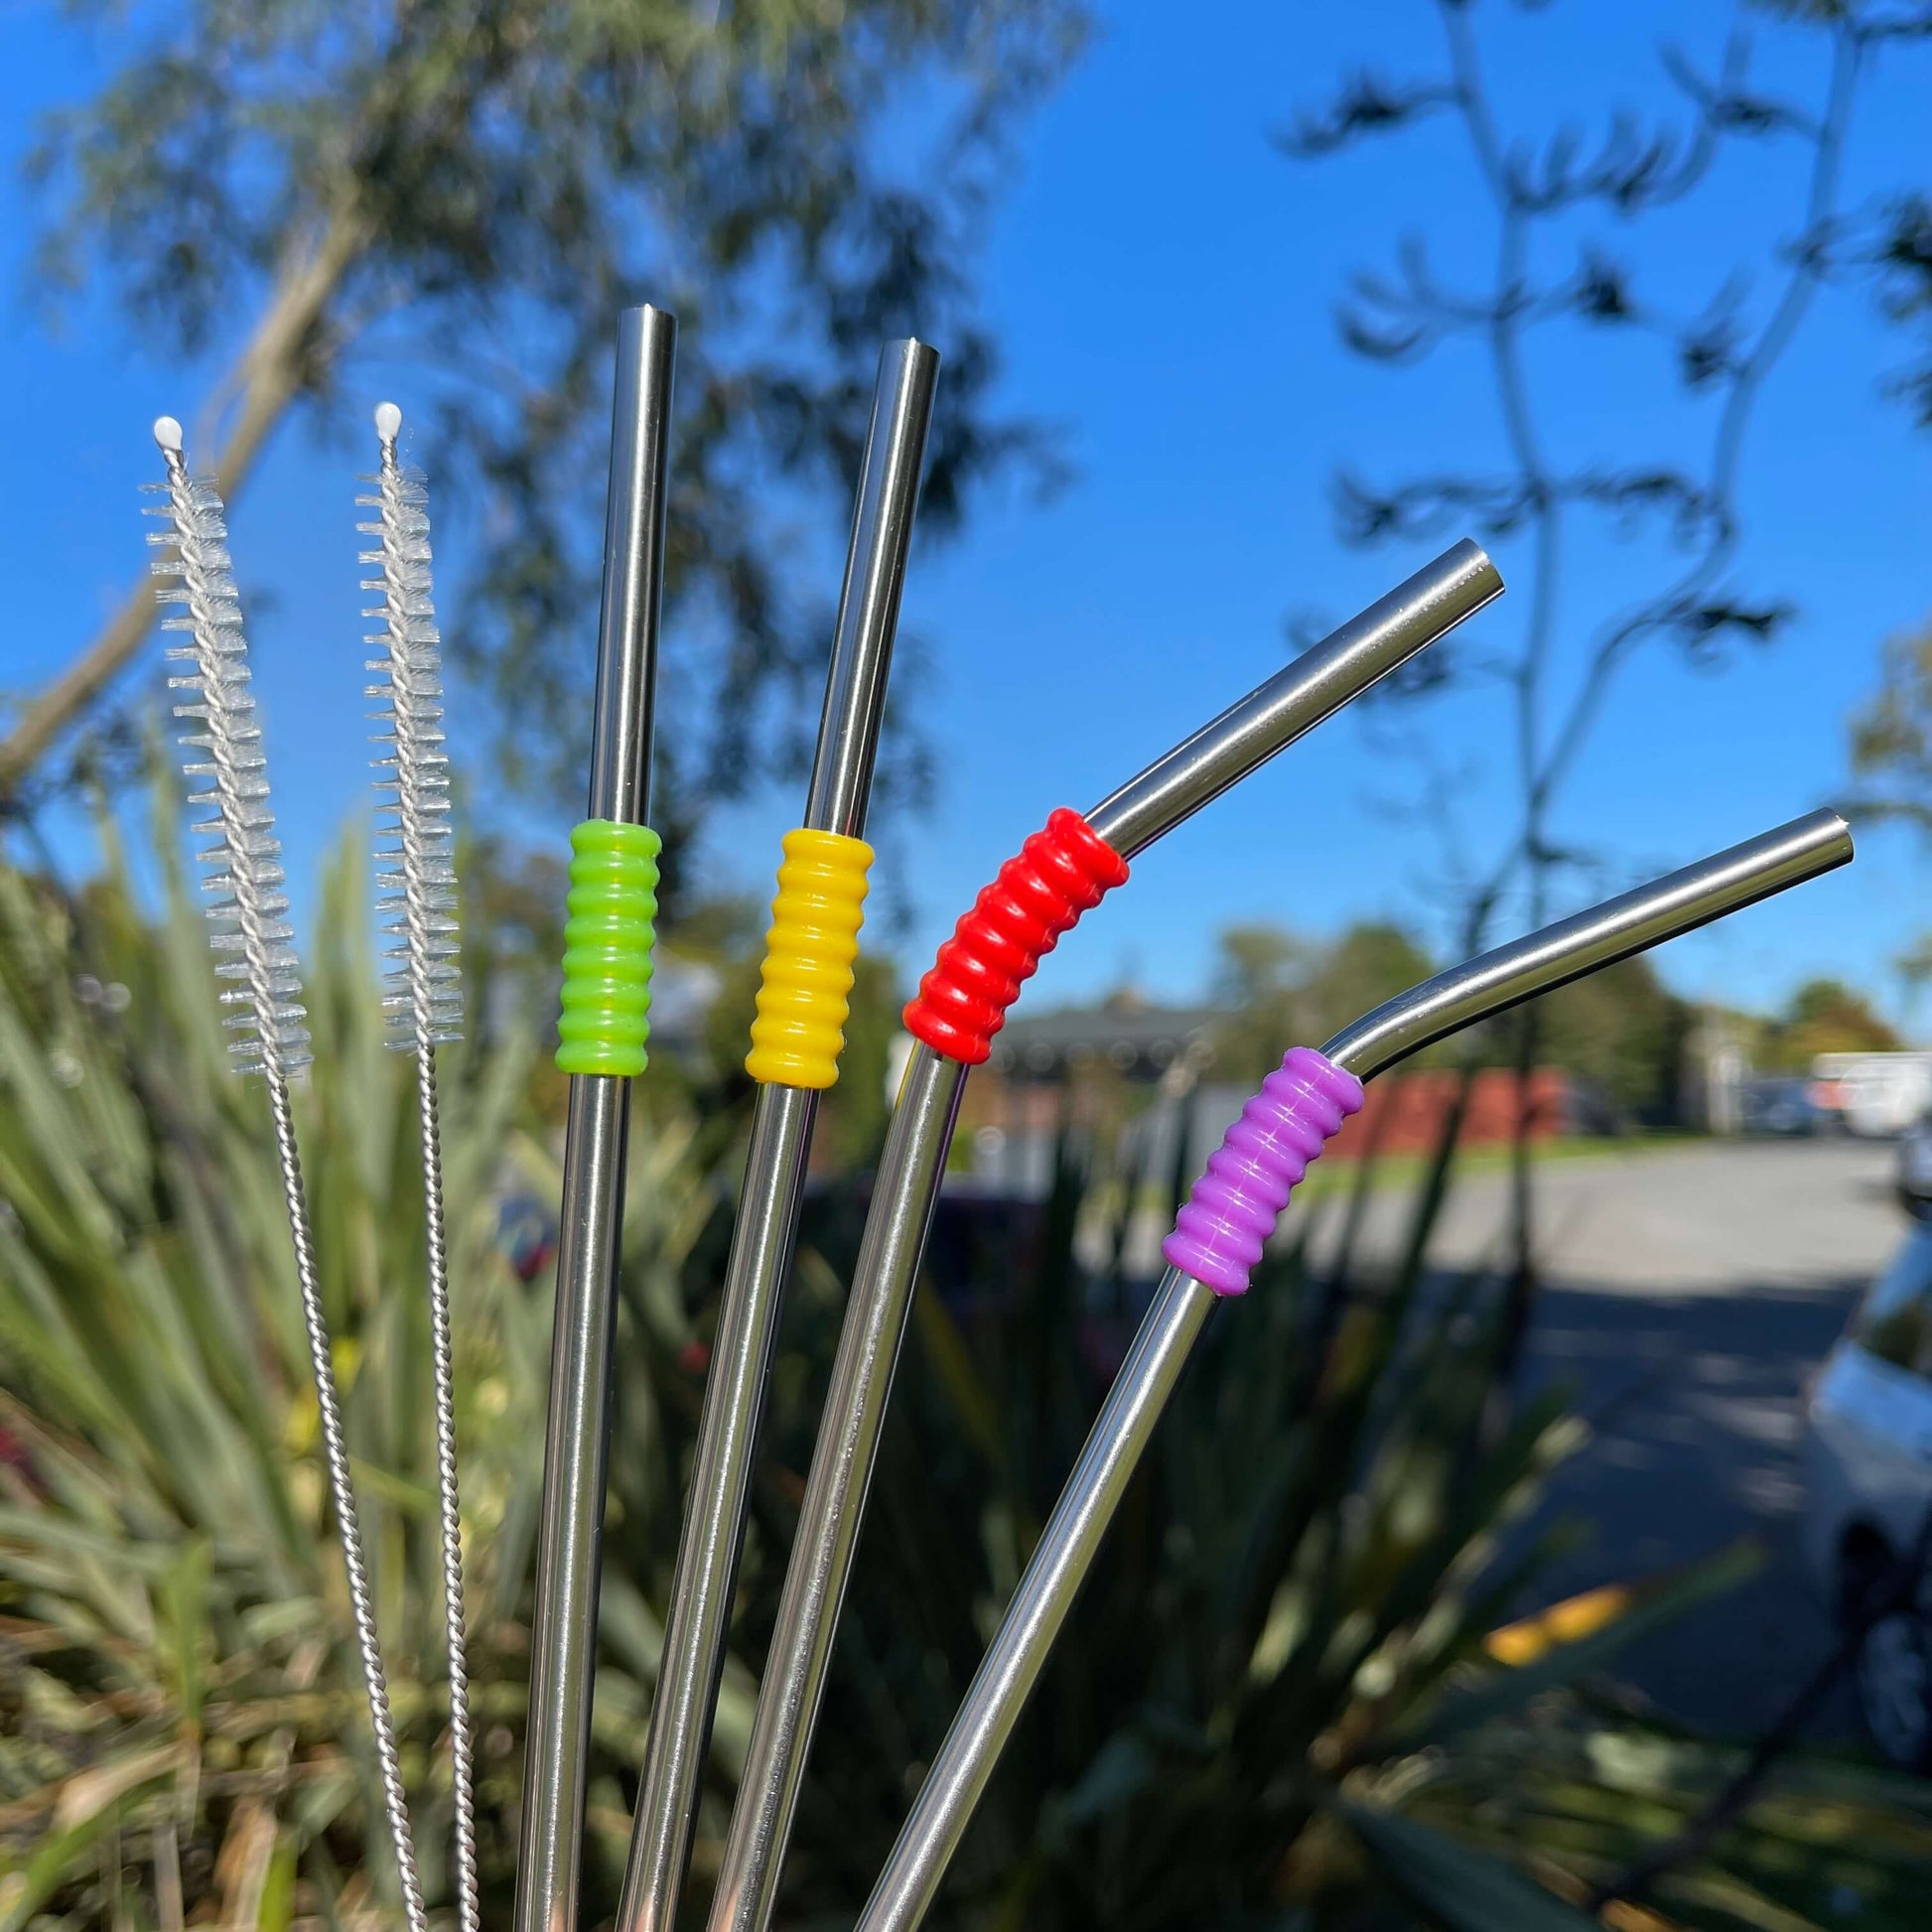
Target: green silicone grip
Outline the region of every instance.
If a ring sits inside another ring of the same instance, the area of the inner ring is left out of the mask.
[[[635,1076],[645,1067],[660,838],[647,827],[590,818],[573,828],[557,1066],[568,1074]]]

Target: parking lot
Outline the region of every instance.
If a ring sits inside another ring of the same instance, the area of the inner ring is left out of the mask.
[[[1906,1223],[1889,1192],[1892,1147],[1829,1139],[1691,1145],[1650,1154],[1545,1163],[1538,1173],[1546,1279],[1531,1344],[1530,1382],[1564,1381],[1600,1425],[1594,1442],[1558,1479],[1550,1507],[1591,1526],[1588,1544],[1545,1573],[1538,1594],[1545,1600],[1695,1558],[1749,1530],[1766,1538],[1772,1559],[1758,1580],[1630,1652],[1622,1675],[1684,1720],[1736,1735],[1765,1725],[1830,1646],[1831,1629],[1798,1565],[1795,1530],[1804,1499],[1798,1457],[1801,1385],[1840,1331],[1854,1298],[1894,1248]],[[1503,1175],[1481,1173],[1459,1183],[1443,1224],[1435,1259],[1465,1266],[1498,1254],[1507,1207]],[[1399,1237],[1404,1199],[1393,1192],[1372,1209],[1372,1238],[1386,1248]],[[1843,1697],[1827,1719],[1831,1733],[1850,1732],[1857,1722]]]

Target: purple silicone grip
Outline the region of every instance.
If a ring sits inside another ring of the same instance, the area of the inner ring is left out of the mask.
[[[1363,1101],[1362,1083],[1311,1048],[1293,1048],[1246,1106],[1199,1177],[1162,1249],[1168,1263],[1224,1296],[1243,1294],[1295,1186],[1346,1117],[1358,1111]]]

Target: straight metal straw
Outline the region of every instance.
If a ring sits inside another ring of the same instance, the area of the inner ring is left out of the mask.
[[[726,1275],[618,1920],[619,1932],[668,1932],[674,1921],[695,1828],[699,1791],[722,1667],[754,1454],[782,1295],[792,1260],[818,1091],[773,1083],[758,1088],[741,1205]],[[863,834],[939,360],[933,348],[909,339],[883,350],[805,818],[806,829],[857,838]]]
[[[968,1066],[919,1043],[910,1056],[879,1169],[779,1609],[710,1919],[711,1932],[760,1932],[772,1919],[778,1881],[911,1297],[942,1180]],[[1461,541],[1117,790],[1087,817],[1093,831],[1124,858],[1143,850],[1500,593],[1501,577],[1479,546]]]
[[[1214,1290],[1171,1267],[1156,1296],[858,1925],[858,1932],[908,1932],[921,1921],[1021,1714],[1190,1351],[1217,1300]],[[1838,813],[1822,810],[1468,961],[1395,998],[1332,1037],[1321,1050],[1330,1061],[1363,1081],[1433,1041],[1542,993],[1850,862],[1851,833]]]
[[[630,1090],[626,1077],[577,1074],[570,1081],[523,1795],[514,1919],[516,1932],[568,1932],[576,1920],[595,1657],[599,1579],[610,1414],[610,1370]],[[641,826],[647,819],[655,674],[664,560],[668,453],[676,328],[672,316],[649,306],[624,310],[620,321],[588,816]]]

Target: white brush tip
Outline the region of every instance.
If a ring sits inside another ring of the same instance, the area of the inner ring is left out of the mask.
[[[178,420],[168,414],[155,419],[152,432],[157,445],[165,452],[180,453],[184,446],[184,435],[182,427]]]
[[[392,402],[385,401],[378,404],[374,411],[374,424],[379,438],[385,443],[394,441],[398,435],[403,421],[401,409]]]

